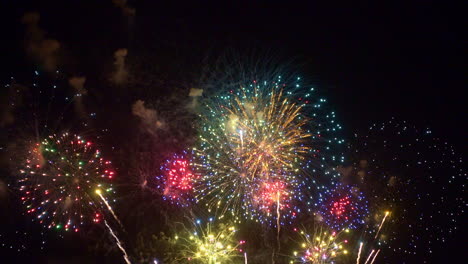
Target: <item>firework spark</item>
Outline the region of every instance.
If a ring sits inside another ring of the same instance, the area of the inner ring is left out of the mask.
[[[256,197],[256,203],[260,204],[260,208],[267,211],[267,215],[270,216],[272,207],[276,207],[276,214],[277,238],[278,252],[280,249],[280,243],[279,239],[281,228],[281,213],[284,209],[284,207],[290,207],[288,198],[289,194],[284,183],[280,181],[273,182],[266,182],[261,188],[259,197]]]
[[[356,264],[360,264],[360,260],[363,253],[368,254],[365,260],[364,264],[370,263],[376,260],[378,254],[380,253],[380,249],[374,249],[385,245],[385,240],[377,237],[384,223],[386,218],[391,214],[388,210],[383,213],[384,216],[382,220],[379,224],[368,225],[361,230],[363,231],[359,239],[360,240],[358,254],[357,252]],[[370,254],[368,250],[364,250],[364,245],[365,243],[370,250]],[[376,218],[380,216],[382,214],[376,214]],[[369,229],[366,228],[371,228]],[[374,235],[375,232],[375,237]]]
[[[104,203],[106,206],[108,210],[112,215],[117,222],[118,222],[121,227],[122,225],[122,224],[120,220],[117,216],[113,209],[107,200],[102,194],[102,191],[99,189],[98,189],[95,191]]]
[[[320,206],[319,212],[320,216],[324,219],[328,226],[335,229],[349,228],[354,229],[358,226],[364,224],[364,219],[368,213],[368,203],[363,194],[353,187],[341,184],[338,184],[335,189],[332,190],[327,193],[325,198]]]
[[[362,250],[363,244],[363,242],[360,242],[360,244],[357,258],[356,260],[356,264],[359,264]]]
[[[288,190],[284,182],[278,181],[272,182],[265,182],[260,188],[259,194],[255,196],[255,204],[257,204],[260,209],[265,211],[269,215],[272,211],[272,207],[276,207],[277,212],[279,209],[280,211],[285,209],[285,207],[290,207],[288,200],[291,195]]]
[[[195,179],[195,175],[192,171],[190,165],[190,160],[186,152],[181,155],[174,155],[170,160],[169,158],[161,168],[161,170],[164,174],[158,177],[156,177],[158,182],[157,188],[161,191],[164,199],[172,201],[182,206],[188,205],[188,201],[192,199],[193,195],[192,193],[193,187],[193,183]]]
[[[372,259],[370,263],[371,264],[373,264],[375,260],[376,259],[378,254],[380,253],[380,249],[378,249],[376,253]]]
[[[20,189],[23,193],[21,199],[29,214],[36,214],[37,221],[49,228],[79,231],[80,226],[93,222],[101,222],[104,207],[100,200],[95,198],[94,192],[97,188],[109,194],[114,193],[110,182],[114,176],[114,171],[111,166],[111,162],[103,159],[99,150],[94,148],[93,144],[79,136],[64,133],[60,135],[52,135],[35,144],[29,152],[25,164],[20,170]]]
[[[350,231],[346,229],[337,233],[322,227],[316,227],[313,234],[309,234],[304,231],[299,231],[301,238],[301,251],[293,251],[294,259],[289,263],[302,263],[319,264],[334,263],[340,256],[348,254],[348,250],[344,247],[349,241],[342,237]]]
[[[113,230],[108,224],[106,220],[104,220],[104,222],[109,231],[112,236],[116,241],[116,243],[119,248],[123,254],[124,259],[127,264],[131,264],[131,263],[127,254],[127,253],[118,237],[116,235]]]
[[[386,211],[381,223],[380,224],[376,233],[375,238],[377,238],[379,233],[380,233],[380,231],[387,217],[390,213],[389,211]]]
[[[458,153],[455,147],[442,138],[436,136],[432,129],[414,126],[410,123],[392,118],[388,121],[371,125],[368,129],[356,133],[353,142],[350,146],[350,156],[355,162],[355,173],[350,175],[354,182],[359,182],[359,187],[365,194],[373,208],[378,210],[382,208],[389,209],[390,213],[386,218],[384,214],[376,214],[376,220],[375,230],[370,231],[372,237],[380,240],[387,248],[396,253],[394,261],[399,262],[433,261],[431,254],[436,249],[443,248],[442,244],[449,241],[451,237],[459,231],[461,221],[466,210],[465,188],[466,176],[462,155]],[[401,230],[411,230],[411,232],[401,232]],[[395,214],[399,217],[390,217]]]
[[[375,251],[373,248],[370,254],[369,254],[365,262],[363,263],[366,264],[367,264],[370,259]]]

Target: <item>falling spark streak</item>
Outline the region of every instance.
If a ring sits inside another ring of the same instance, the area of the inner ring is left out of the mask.
[[[280,224],[280,216],[281,218],[280,211],[280,191],[277,191],[277,224],[277,236],[278,252],[280,251],[280,241],[279,239],[281,227]]]
[[[387,216],[388,216],[390,212],[388,210],[387,212],[386,210],[385,215],[381,223],[375,236],[376,239],[385,221]]]
[[[115,213],[112,208],[104,197],[103,198],[102,191],[99,189],[97,189],[96,192],[100,197],[106,205],[108,209],[111,213],[115,219],[119,224],[121,227],[122,225],[122,224]]]
[[[373,249],[366,260],[364,264],[367,264],[369,260],[373,254],[375,250]]]
[[[241,151],[243,148],[244,143],[243,140],[243,130],[240,130],[240,134],[241,146]]]
[[[247,255],[247,254],[245,251],[244,254],[245,264],[248,264]]]
[[[374,256],[370,264],[373,264],[376,258],[380,251],[380,249],[379,249]]]
[[[117,245],[122,252],[124,256],[124,259],[127,264],[131,264],[131,263],[125,250],[121,244],[121,242],[115,234],[112,229],[108,224],[106,220],[104,220],[105,224],[109,230],[112,236],[113,236],[117,243]]]
[[[362,241],[360,244],[358,255],[356,264],[359,264],[361,254],[363,243]]]

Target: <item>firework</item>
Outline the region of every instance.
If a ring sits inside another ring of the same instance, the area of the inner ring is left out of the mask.
[[[199,143],[195,149],[195,168],[201,176],[195,187],[198,199],[221,216],[228,212],[237,219],[273,220],[270,213],[268,199],[260,198],[260,204],[258,194],[264,192],[265,186],[274,182],[282,182],[286,195],[280,195],[280,210],[288,209],[280,214],[286,217],[282,222],[294,217],[299,210],[298,205],[306,202],[305,193],[320,187],[313,175],[316,171],[314,167],[317,163],[322,170],[327,160],[320,150],[325,145],[343,141],[336,139],[327,141],[322,138],[323,134],[331,133],[341,128],[338,124],[334,123],[334,113],[328,116],[329,122],[333,124],[332,129],[325,127],[329,124],[321,123],[315,112],[311,113],[310,108],[318,109],[325,100],[320,98],[320,103],[311,104],[311,91],[302,97],[298,97],[279,79],[275,81],[259,83],[255,82],[206,102],[201,118],[203,123],[200,129]],[[327,182],[333,177],[327,174]]]
[[[390,211],[384,211],[376,214],[375,219],[375,223],[369,223],[370,221],[364,226],[356,231],[357,236],[355,236],[350,240],[355,241],[359,241],[359,249],[356,255],[356,264],[365,263],[363,264],[373,263],[376,259],[381,250],[381,247],[385,246],[385,235],[381,236],[378,235],[389,217],[391,213]]]
[[[24,195],[20,198],[26,207],[27,213],[35,215],[35,219],[48,228],[79,231],[80,226],[100,222],[103,217],[103,210],[105,206],[98,195],[96,195],[97,189],[108,194],[113,194],[113,189],[110,183],[115,174],[110,162],[101,157],[101,152],[94,147],[92,143],[79,136],[64,133],[60,135],[52,135],[46,138],[39,143],[35,143],[29,151],[25,164],[20,170],[20,189]]]
[[[338,184],[335,189],[328,192],[322,202],[319,209],[319,214],[326,224],[332,228],[339,230],[343,228],[349,228],[354,229],[363,224],[364,223],[364,219],[368,214],[368,203],[361,192],[354,187],[342,184]]]
[[[363,245],[363,242],[360,242],[360,244],[358,254],[356,261],[356,264],[359,264],[361,256],[362,249]]]
[[[105,225],[108,229],[110,233],[115,240],[118,247],[121,251],[124,259],[127,264],[131,264],[130,260],[129,259],[128,255],[120,240],[114,232],[113,230],[108,224],[106,220],[104,220]]]
[[[465,212],[465,195],[464,185],[466,177],[462,158],[451,144],[435,136],[433,131],[428,128],[419,128],[406,122],[393,119],[379,124],[374,124],[365,131],[356,133],[355,138],[350,148],[350,156],[355,161],[354,171],[349,176],[349,180],[356,182],[369,200],[372,210],[380,211],[372,219],[374,223],[369,235],[379,240],[379,243],[395,253],[393,262],[412,261],[421,261],[431,254],[459,230],[462,217]],[[387,209],[391,211],[388,215],[382,212]],[[410,230],[402,233],[401,230]]]
[[[237,230],[235,226],[228,226],[220,224],[216,229],[213,225],[213,219],[210,219],[204,226],[199,219],[195,222],[195,230],[185,232],[184,234],[175,236],[175,243],[180,246],[179,257],[177,263],[206,263],[210,264],[223,263],[233,263],[243,258],[243,250],[239,247],[245,243],[245,241],[236,241],[234,237]]]
[[[156,177],[158,182],[157,188],[161,191],[164,199],[172,201],[180,205],[185,206],[188,204],[187,201],[191,200],[193,196],[192,192],[193,188],[193,182],[195,179],[195,175],[192,171],[190,165],[190,159],[187,158],[187,153],[185,152],[181,155],[174,155],[170,160],[169,158],[161,168],[163,175]]]
[[[365,264],[367,264],[372,257],[372,262],[376,260],[375,259],[380,251],[380,249],[377,251],[375,255],[374,256],[375,249],[372,249],[370,253],[367,257],[364,263]],[[360,260],[362,255],[362,251],[364,243],[362,242],[360,242],[358,254],[356,260],[356,264],[360,264]]]
[[[374,249],[372,249],[368,255],[364,263],[365,264],[369,263],[370,260],[370,264],[374,263],[379,253],[380,253],[380,249],[377,250],[377,251]],[[362,254],[364,242],[360,242],[359,249],[356,260],[356,264],[360,264],[361,263],[360,261]]]
[[[304,231],[299,231],[301,239],[300,246],[301,244],[301,250],[293,252],[294,258],[290,263],[301,263],[320,264],[333,263],[342,256],[348,254],[348,250],[344,247],[348,244],[348,240],[344,238],[347,233],[349,233],[349,229],[346,229],[339,232],[332,231],[322,227],[316,227],[313,234],[309,234]]]
[[[294,217],[296,213],[291,205],[291,199],[292,195],[284,182],[279,181],[275,181],[269,182],[267,181],[260,186],[259,193],[254,195],[254,205],[266,214],[267,218],[276,213],[277,226],[279,227],[281,220],[281,212],[289,213],[290,216]]]
[[[370,264],[373,264],[377,257],[380,252],[380,249],[378,249],[374,256],[373,256],[371,261]]]
[[[380,231],[382,227],[385,222],[386,219],[390,212],[386,211],[381,223],[380,224],[376,233],[375,238],[377,238],[379,233],[380,233]]]

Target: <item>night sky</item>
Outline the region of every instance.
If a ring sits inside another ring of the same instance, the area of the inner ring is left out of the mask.
[[[174,219],[183,218],[184,210],[169,204],[154,192],[137,189],[148,179],[148,171],[157,173],[167,157],[193,144],[196,132],[193,124],[198,113],[185,107],[198,98],[188,96],[190,89],[204,89],[202,98],[221,91],[205,85],[220,76],[218,62],[228,61],[234,65],[273,65],[286,74],[302,77],[305,86],[313,87],[328,100],[328,106],[337,113],[336,119],[344,128],[341,136],[352,144],[341,153],[350,153],[347,166],[375,158],[368,173],[397,174],[403,179],[412,173],[421,177],[420,181],[405,182],[401,187],[411,189],[412,184],[420,184],[416,192],[430,192],[433,200],[444,193],[445,203],[439,208],[465,208],[459,198],[464,196],[465,172],[458,171],[457,192],[441,191],[425,182],[425,174],[438,177],[437,184],[443,189],[452,171],[439,164],[419,170],[407,167],[421,152],[428,161],[458,160],[458,168],[465,169],[461,159],[466,153],[464,122],[466,113],[463,85],[466,78],[462,71],[462,8],[443,1],[393,1],[385,3],[309,1],[313,3],[270,3],[266,2],[226,4],[205,2],[157,4],[152,1],[1,1],[0,10],[2,36],[0,69],[1,92],[0,251],[0,263],[124,263],[120,252],[104,227],[95,226],[78,235],[46,230],[24,213],[16,173],[25,156],[20,146],[32,136],[43,136],[65,130],[81,134],[99,142],[99,147],[117,170],[115,208],[125,228],[122,238],[134,263],[138,263],[137,252],[141,247],[137,240],[162,231]],[[442,243],[433,246],[433,254],[426,256],[420,247],[417,255],[406,255],[384,247],[375,263],[450,263],[458,258],[466,258],[463,220],[466,214],[458,213],[458,229]],[[429,132],[432,137],[408,151],[397,149],[383,150],[378,142],[411,142]],[[390,235],[410,233],[407,221],[395,223]],[[148,242],[141,248],[154,248],[144,252],[162,260],[159,245]],[[139,100],[143,101],[149,116],[136,113],[135,104]],[[395,123],[408,125],[411,131],[406,137],[401,136]],[[82,92],[81,106],[65,99]],[[386,123],[386,132],[368,133],[372,126],[379,127]],[[412,200],[412,194],[400,190],[391,194]],[[433,223],[442,230],[449,229],[442,217]],[[418,208],[427,215],[437,210],[426,204]],[[253,251],[262,254],[256,241],[249,244]],[[410,238],[403,236],[396,244],[406,246]],[[252,263],[270,263],[270,257],[263,260],[252,258]],[[29,11],[41,16],[35,23],[35,17],[24,18]],[[85,77],[84,89],[79,83],[79,77]],[[61,87],[51,95],[51,85]],[[244,224],[249,232],[257,227]],[[12,91],[13,85],[24,93]],[[73,76],[78,84],[69,84]],[[429,147],[440,142],[442,147]],[[391,155],[400,156],[397,162]]]

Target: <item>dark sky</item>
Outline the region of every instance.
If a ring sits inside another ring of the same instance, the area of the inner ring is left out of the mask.
[[[461,152],[465,140],[464,121],[466,110],[462,87],[465,82],[462,59],[464,54],[462,47],[463,39],[461,27],[464,23],[461,8],[445,1],[388,1],[388,3],[345,1],[340,2],[314,1],[307,3],[271,3],[267,2],[226,4],[191,3],[157,4],[152,1],[130,1],[127,6],[135,9],[135,15],[130,15],[109,0],[101,1],[1,1],[0,9],[2,37],[1,46],[1,84],[10,76],[29,78],[37,65],[25,51],[26,26],[20,21],[24,13],[33,11],[41,14],[39,25],[47,38],[55,39],[61,44],[57,61],[58,68],[70,75],[86,75],[89,82],[98,83],[107,78],[113,67],[113,52],[120,48],[128,48],[127,66],[130,70],[140,68],[164,73],[167,80],[187,73],[188,85],[197,85],[190,81],[203,66],[203,58],[219,56],[228,50],[241,54],[245,51],[256,53],[266,52],[281,61],[286,61],[296,66],[299,74],[326,96],[337,111],[339,120],[349,132],[366,128],[372,123],[395,117],[422,126],[428,126],[453,143],[457,143]],[[158,90],[151,95],[157,97]]]
[[[118,48],[128,48],[129,57],[147,52],[155,57],[154,65],[160,63],[162,54],[179,61],[182,56],[187,67],[193,67],[206,54],[216,54],[225,49],[267,51],[277,57],[289,59],[300,68],[300,74],[308,77],[339,108],[344,124],[362,126],[374,121],[394,116],[438,128],[449,137],[462,138],[462,130],[458,128],[464,115],[462,60],[461,12],[456,6],[440,1],[413,1],[401,3],[378,4],[362,3],[305,3],[291,4],[267,3],[220,5],[212,5],[207,3],[159,5],[146,0],[128,4],[136,9],[136,16],[126,17],[109,0],[98,4],[80,1],[15,2],[9,1],[2,10],[2,25],[5,33],[2,43],[4,53],[2,57],[3,75],[13,73],[27,62],[23,47],[24,27],[21,22],[21,16],[26,11],[36,11],[41,14],[40,27],[47,32],[47,37],[57,39],[61,44],[59,65],[67,71],[85,75],[100,74],[110,67],[112,53]],[[353,124],[346,124],[351,119]]]

